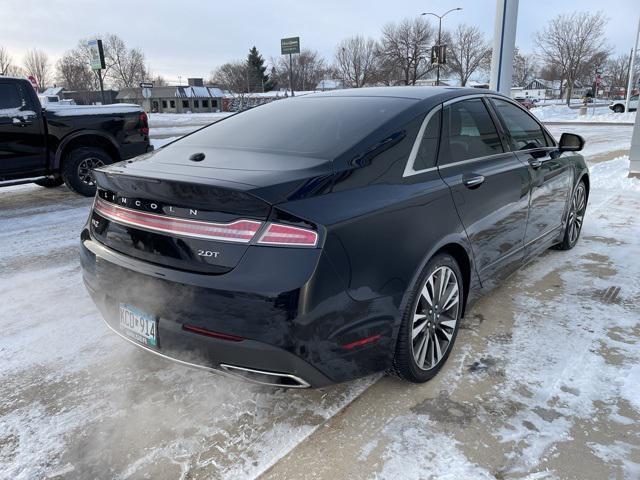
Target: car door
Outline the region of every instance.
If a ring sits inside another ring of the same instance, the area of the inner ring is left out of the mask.
[[[0,178],[18,175],[37,175],[43,173],[46,166],[46,144],[40,118],[39,106],[33,105],[33,100],[27,95],[19,81],[12,79],[0,79]]]
[[[511,149],[528,167],[532,180],[529,207],[529,214],[525,236],[526,254],[533,254],[542,249],[546,249],[562,228],[567,205],[573,181],[573,169],[570,155],[560,154],[552,138],[530,113],[510,101],[493,97],[491,101],[507,135]]]
[[[497,122],[488,109],[482,96],[457,98],[444,104],[440,148],[438,158],[438,167],[441,177],[450,188],[456,208],[471,244],[478,273],[483,283],[507,273],[518,267],[522,263],[527,214],[530,177],[527,167],[512,153],[507,149]]]

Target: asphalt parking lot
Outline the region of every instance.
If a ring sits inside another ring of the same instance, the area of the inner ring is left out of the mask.
[[[478,302],[467,315],[450,360],[438,377],[423,386],[409,385],[389,376],[376,376],[322,390],[310,391],[270,390],[174,365],[132,347],[107,330],[82,285],[77,257],[78,232],[85,221],[91,201],[62,188],[47,190],[29,185],[0,190],[0,289],[2,293],[0,355],[0,477],[9,479],[164,478],[388,478],[573,479],[640,478],[640,259],[640,184],[625,178],[625,158],[599,163],[593,167],[592,192],[580,243],[570,252],[549,251]]]

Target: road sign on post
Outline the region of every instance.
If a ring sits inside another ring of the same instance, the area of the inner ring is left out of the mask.
[[[142,94],[143,98],[148,99],[152,96],[152,90],[154,86],[153,82],[141,82],[139,85],[142,90]]]
[[[100,87],[102,100],[102,104],[106,103],[105,102],[102,71],[106,68],[102,40],[98,39],[92,39],[87,42],[91,55],[90,65],[92,70],[94,70],[98,76],[99,80]]]
[[[289,54],[289,81],[290,85],[291,96],[294,96],[293,85],[292,58],[292,54],[300,54],[300,37],[290,37],[286,38],[281,38],[281,54],[284,55]]]

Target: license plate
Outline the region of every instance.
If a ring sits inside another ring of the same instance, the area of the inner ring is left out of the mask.
[[[154,347],[158,347],[157,332],[157,320],[153,315],[143,312],[132,306],[127,304],[120,304],[119,309],[119,320],[120,330],[128,337],[144,345]]]

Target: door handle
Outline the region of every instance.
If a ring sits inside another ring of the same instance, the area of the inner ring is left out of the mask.
[[[467,188],[472,189],[479,187],[485,180],[485,177],[481,175],[473,174],[471,175],[463,175],[462,179],[463,183]]]
[[[534,169],[536,169],[542,166],[543,164],[543,160],[541,159],[532,159],[530,160],[529,161],[529,165]]]
[[[23,127],[28,126],[33,124],[34,123],[30,120],[26,120],[22,119],[15,123],[13,124],[16,125],[20,127]]]

